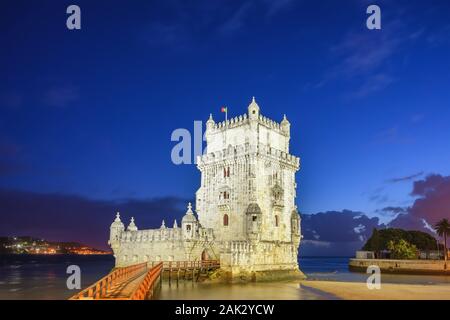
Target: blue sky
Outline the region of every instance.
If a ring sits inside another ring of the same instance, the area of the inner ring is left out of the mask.
[[[3,3],[0,24],[0,185],[1,189],[47,194],[73,195],[95,200],[147,199],[165,197],[192,198],[199,185],[200,174],[194,165],[175,166],[170,159],[170,152],[175,143],[170,141],[171,132],[178,127],[193,130],[193,120],[206,120],[210,112],[216,120],[224,118],[219,107],[227,105],[230,117],[244,113],[251,97],[255,96],[264,115],[279,121],[285,112],[292,124],[291,152],[301,157],[302,167],[297,176],[299,209],[305,213],[346,209],[364,212],[370,217],[377,215],[386,223],[393,217],[381,216],[377,210],[390,206],[410,206],[415,198],[411,196],[412,182],[433,173],[449,175],[450,107],[450,30],[448,1],[377,1],[382,13],[382,29],[370,31],[365,26],[368,1],[268,1],[136,1],[133,5],[115,1],[42,1],[7,1]],[[66,30],[66,6],[77,3],[82,11],[82,29],[77,31]]]

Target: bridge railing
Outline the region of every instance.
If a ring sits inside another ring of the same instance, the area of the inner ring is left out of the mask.
[[[132,266],[118,268],[111,272],[107,275],[99,280],[95,283],[78,293],[70,298],[70,300],[91,299],[100,299],[105,296],[108,290],[116,283],[122,280],[144,271],[147,267],[147,263],[140,263],[142,264],[130,265]]]
[[[194,269],[209,268],[216,268],[220,267],[220,263],[219,260],[206,260],[200,261],[164,261],[163,264],[163,268],[164,270],[181,269],[191,269],[196,268]],[[156,263],[152,263],[152,265],[155,264],[156,266]]]
[[[139,284],[136,289],[131,295],[130,300],[143,300],[147,298],[151,298],[154,292],[154,288],[157,280],[160,276],[163,268],[163,263],[162,262],[150,268],[145,277]]]

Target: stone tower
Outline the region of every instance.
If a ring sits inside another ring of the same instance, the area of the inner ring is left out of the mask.
[[[296,189],[295,173],[299,170],[299,158],[289,154],[290,124],[286,117],[278,123],[261,115],[259,106],[254,97],[249,105],[247,114],[230,119],[225,122],[215,123],[211,115],[206,126],[207,153],[198,159],[198,167],[201,172],[201,185],[196,194],[196,206],[199,222],[203,227],[214,229],[215,241],[222,244],[221,263],[228,261],[230,266],[241,265],[260,265],[261,270],[272,268],[268,265],[277,265],[273,268],[297,268],[297,252],[300,240],[300,219],[295,205]],[[235,258],[240,260],[237,264],[232,254],[232,250],[239,251]],[[266,252],[257,253],[264,247]],[[234,270],[239,272],[240,268]]]

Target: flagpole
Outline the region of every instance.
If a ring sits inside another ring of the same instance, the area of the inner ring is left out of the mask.
[[[228,108],[225,106],[224,105],[221,109],[221,112],[225,113],[225,128],[227,128],[227,118],[228,120],[227,116],[228,112]]]

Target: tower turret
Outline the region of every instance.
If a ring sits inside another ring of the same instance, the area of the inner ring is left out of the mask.
[[[190,239],[194,238],[197,232],[198,226],[198,222],[192,211],[192,206],[190,202],[189,201],[186,214],[183,216],[182,221],[182,228],[183,238],[186,239]]]
[[[119,244],[120,239],[121,235],[125,228],[123,223],[121,221],[119,211],[118,213],[117,211],[115,220],[113,222],[110,227],[110,238],[108,242],[112,247],[113,247]]]
[[[284,113],[283,120],[281,122],[281,128],[284,133],[289,136],[290,134],[290,123],[287,119],[285,114]]]
[[[252,101],[249,105],[248,107],[248,111],[249,119],[252,120],[257,120],[259,116],[260,112],[260,109],[258,104],[256,103],[255,98],[256,97],[252,97]]]
[[[137,231],[138,229],[134,222],[134,217],[132,217],[130,223],[127,228],[127,231]]]
[[[213,119],[212,114],[210,114],[209,118],[206,123],[206,129],[207,131],[211,131],[213,128],[215,124],[215,121]]]

